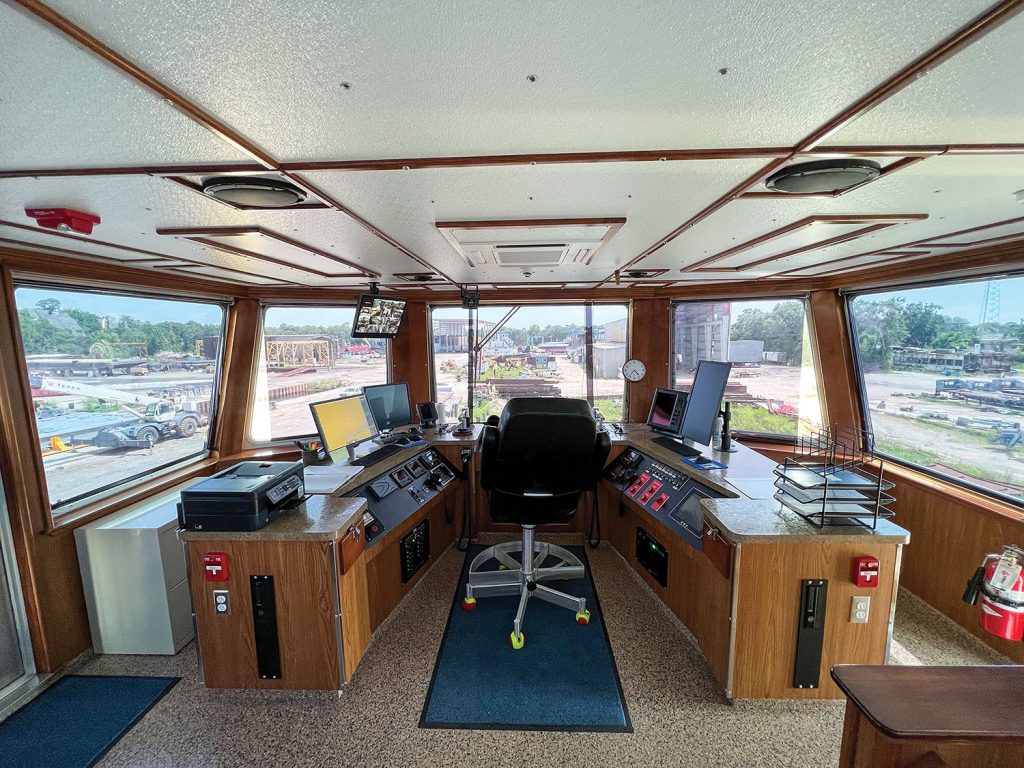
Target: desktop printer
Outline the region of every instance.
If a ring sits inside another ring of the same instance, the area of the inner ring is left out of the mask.
[[[268,462],[246,461],[221,471],[182,491],[178,509],[179,525],[187,530],[218,531],[253,531],[261,528],[278,516],[290,501],[301,499],[304,494],[303,466],[301,462]]]

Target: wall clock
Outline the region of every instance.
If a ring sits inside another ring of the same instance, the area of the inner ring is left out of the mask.
[[[637,359],[630,359],[624,363],[621,370],[624,378],[628,381],[633,383],[638,382],[644,378],[646,374],[646,367],[644,363]]]

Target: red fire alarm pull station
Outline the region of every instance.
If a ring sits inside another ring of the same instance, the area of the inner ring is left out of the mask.
[[[58,230],[64,232],[75,232],[88,235],[92,233],[95,224],[99,224],[101,220],[99,216],[66,208],[25,208],[25,213],[30,217],[36,219],[38,225],[43,228]]]
[[[226,553],[220,552],[211,552],[203,555],[203,563],[206,582],[220,582],[227,581],[229,576],[228,561],[228,557]]]
[[[879,565],[879,561],[876,557],[870,556],[861,556],[853,558],[852,580],[857,587],[862,588],[874,588],[878,586]]]

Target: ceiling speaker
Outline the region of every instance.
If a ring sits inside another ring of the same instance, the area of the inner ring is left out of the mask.
[[[303,190],[281,179],[258,177],[215,177],[205,181],[201,189],[204,193],[216,199],[233,205],[260,208],[279,208],[291,206],[305,201],[307,196]]]
[[[843,191],[875,179],[881,174],[881,166],[873,161],[851,158],[845,159],[829,159],[796,164],[788,166],[771,175],[766,182],[768,190],[790,194],[810,194]]]

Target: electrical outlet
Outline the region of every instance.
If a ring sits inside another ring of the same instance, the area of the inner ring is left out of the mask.
[[[870,596],[853,596],[851,605],[850,620],[851,623],[867,623],[870,609]]]
[[[217,615],[226,615],[230,614],[230,598],[228,590],[213,590],[212,593],[214,600],[214,610]]]

